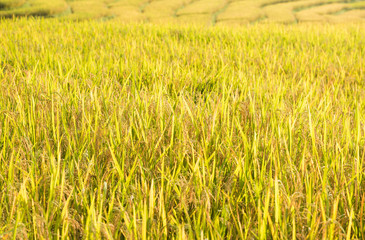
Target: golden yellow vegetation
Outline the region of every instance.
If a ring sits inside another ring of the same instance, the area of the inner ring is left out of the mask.
[[[73,19],[96,19],[109,20],[115,18],[124,22],[147,22],[158,23],[201,24],[210,26],[218,24],[223,25],[255,23],[260,22],[269,22],[292,23],[312,21],[313,22],[331,22],[335,23],[348,22],[364,22],[363,11],[365,11],[365,0],[359,0],[246,0],[131,0],[55,0],[51,1],[45,0],[0,0],[0,17],[25,16],[35,16],[58,17]]]
[[[219,28],[122,24],[117,21],[67,21],[56,19],[22,19],[0,21],[0,239],[293,239],[365,239],[365,225],[365,43],[365,28],[363,24],[334,25],[326,24],[255,24],[241,28]],[[184,19],[207,21],[211,16],[207,14]]]

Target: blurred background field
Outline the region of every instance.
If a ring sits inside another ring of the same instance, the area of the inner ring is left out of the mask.
[[[14,16],[33,16],[58,17],[77,20],[92,19],[109,20],[113,19],[125,22],[177,23],[184,23],[206,25],[226,25],[265,22],[295,23],[300,22],[332,22],[336,23],[351,22],[364,22],[365,18],[365,0],[51,0],[0,0],[0,17],[6,18],[10,18]]]

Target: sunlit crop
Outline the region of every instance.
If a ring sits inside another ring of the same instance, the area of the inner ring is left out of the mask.
[[[273,24],[252,25],[244,28],[217,28],[145,25],[124,25],[117,21],[102,22],[94,21],[76,22],[53,19],[0,20],[0,238],[7,239],[216,239],[363,239],[365,230],[365,181],[364,177],[365,111],[365,27],[359,24],[345,25],[303,24],[286,26]]]

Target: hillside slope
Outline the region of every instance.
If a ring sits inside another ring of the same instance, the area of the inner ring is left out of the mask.
[[[207,25],[226,25],[251,23],[272,21],[274,22],[289,23],[313,21],[320,22],[361,22],[365,21],[365,0],[55,0],[51,1],[45,0],[0,0],[0,17],[25,16],[35,16],[58,17],[73,19],[99,19],[104,20],[115,19],[125,22],[181,23],[191,23]]]

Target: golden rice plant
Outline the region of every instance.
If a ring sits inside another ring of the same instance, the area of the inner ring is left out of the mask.
[[[270,23],[249,25],[242,28],[139,24],[122,24],[117,21],[69,21],[65,19],[16,19],[0,20],[0,183],[0,238],[7,239],[323,239],[364,239],[365,225],[365,109],[364,96],[365,29],[363,24],[307,24],[283,25]]]

